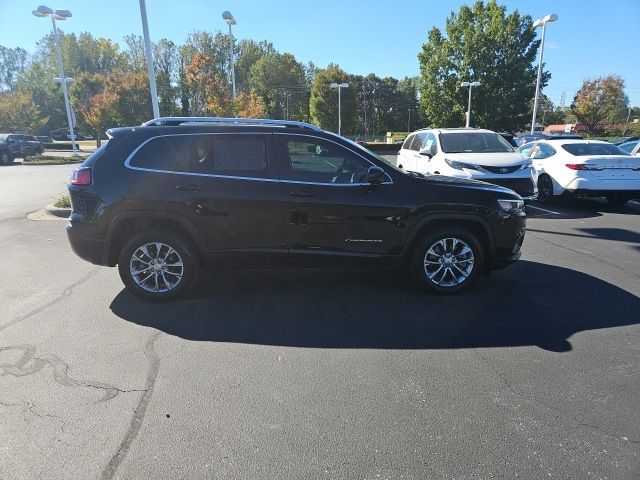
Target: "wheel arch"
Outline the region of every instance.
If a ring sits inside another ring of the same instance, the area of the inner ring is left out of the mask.
[[[111,222],[107,234],[107,248],[105,249],[106,263],[110,266],[116,266],[120,250],[125,243],[132,235],[146,230],[157,229],[165,229],[169,231],[183,235],[193,242],[196,247],[198,257],[202,262],[202,253],[206,248],[205,244],[201,236],[197,230],[188,219],[178,214],[155,212],[128,212],[117,215]]]
[[[449,226],[461,227],[467,229],[477,237],[484,251],[484,264],[483,268],[486,270],[493,260],[495,248],[495,241],[490,227],[487,221],[480,217],[474,215],[460,214],[434,214],[423,218],[414,228],[408,238],[402,253],[403,260],[407,261],[411,258],[421,236],[427,232],[437,228]]]

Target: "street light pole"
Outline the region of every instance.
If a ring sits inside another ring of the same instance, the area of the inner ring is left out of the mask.
[[[341,89],[344,88],[348,88],[350,84],[346,83],[331,83],[330,86],[332,88],[337,88],[338,92],[338,135],[341,135]]]
[[[73,156],[77,156],[77,151],[74,131],[67,86],[67,82],[65,77],[64,68],[58,32],[56,23],[56,19],[61,20],[72,17],[72,13],[68,10],[54,10],[45,6],[39,6],[38,9],[32,12],[34,16],[41,17],[51,17],[58,61],[60,65],[60,76],[62,85],[65,107],[72,145]]]
[[[556,22],[558,18],[556,14],[550,14],[533,22],[533,27],[536,28],[542,25],[542,31],[540,51],[538,68],[535,94],[531,127],[531,132],[532,136],[535,132],[535,125],[539,98],[541,77],[542,68],[546,27],[547,23]]]
[[[153,59],[148,24],[145,0],[139,0],[142,22],[145,47],[145,54],[150,88],[153,114],[154,118],[158,118],[160,117],[156,82],[153,64]]]
[[[238,24],[232,14],[228,11],[224,11],[222,14],[222,17],[228,25],[229,29],[229,60],[231,73],[232,87],[232,91],[233,99],[237,98],[236,97],[235,69],[235,63],[233,47],[234,40],[231,26]]]
[[[481,85],[481,83],[476,81],[474,82],[462,82],[461,85],[463,87],[468,87],[469,89],[468,100],[468,105],[466,123],[466,128],[470,128],[471,109],[472,89],[473,87],[477,87]]]

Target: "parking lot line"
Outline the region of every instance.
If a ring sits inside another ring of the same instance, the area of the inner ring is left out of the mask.
[[[531,205],[527,205],[526,207],[528,208],[532,208],[538,210],[551,214],[558,215],[563,215],[562,213],[556,212],[539,207]]]

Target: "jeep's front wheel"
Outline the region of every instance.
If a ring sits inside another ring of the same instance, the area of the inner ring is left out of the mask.
[[[483,265],[485,255],[481,245],[475,235],[463,228],[451,227],[449,228],[441,228],[426,234],[419,239],[411,260],[412,273],[420,285],[429,290],[444,294],[457,292],[469,286],[475,280]]]
[[[186,293],[195,283],[199,269],[199,261],[193,245],[185,237],[168,231],[156,230],[137,235],[127,242],[120,252],[118,260],[118,268],[121,279],[127,288],[138,297],[152,301],[165,301],[172,300]]]

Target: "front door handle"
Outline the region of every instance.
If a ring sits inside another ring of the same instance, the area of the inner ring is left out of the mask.
[[[188,192],[199,192],[205,190],[205,187],[195,184],[186,184],[184,185],[177,185],[175,188],[176,190]]]
[[[316,196],[316,195],[311,192],[302,190],[297,190],[299,191],[290,191],[289,196],[295,197],[312,198]]]

